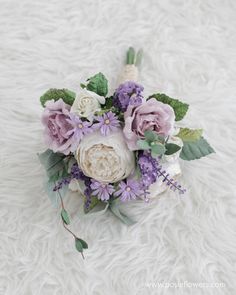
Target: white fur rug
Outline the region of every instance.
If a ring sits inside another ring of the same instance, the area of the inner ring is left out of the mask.
[[[0,0],[0,7],[0,136],[0,233],[0,295],[56,295],[93,294],[98,295],[195,294],[234,295],[236,286],[236,201],[235,197],[236,111],[236,2],[232,0],[147,0],[143,1],[109,0],[86,1],[70,0],[66,1],[52,0]],[[50,87],[64,87],[74,90],[88,77],[100,71],[110,79],[110,92],[115,88],[117,75],[121,70],[125,52],[130,45],[143,48],[145,54],[140,78],[147,94],[163,92],[187,102],[192,106],[184,122],[192,127],[204,128],[205,136],[216,150],[216,154],[196,162],[182,163],[183,176],[181,180],[189,191],[182,197],[168,191],[148,205],[141,202],[129,204],[126,211],[139,223],[129,228],[122,224],[109,213],[104,216],[80,218],[76,212],[79,203],[75,195],[68,196],[66,203],[73,215],[73,230],[90,243],[84,261],[74,247],[74,241],[61,225],[59,211],[53,207],[43,190],[44,170],[40,167],[36,153],[44,150],[40,120],[41,110],[39,96]]]

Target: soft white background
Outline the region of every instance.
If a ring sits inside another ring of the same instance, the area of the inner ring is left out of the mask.
[[[93,294],[98,295],[125,294],[195,294],[234,295],[236,286],[236,235],[235,164],[236,144],[236,0],[165,0],[161,1],[107,0],[86,1],[70,0],[65,1],[53,0],[0,0],[0,205],[0,295],[54,295]],[[141,202],[128,205],[127,212],[138,222],[135,226],[128,228],[115,219],[110,213],[94,218],[80,218],[77,213],[78,203],[75,195],[68,197],[66,203],[73,215],[72,229],[89,243],[89,249],[85,253],[86,258],[84,262],[74,248],[74,241],[61,225],[59,211],[53,207],[43,190],[43,170],[39,165],[36,153],[44,149],[40,120],[41,108],[39,102],[40,95],[50,87],[66,87],[76,91],[86,78],[101,71],[109,78],[111,92],[116,86],[116,79],[121,69],[126,49],[130,45],[143,48],[145,52],[140,80],[145,87],[146,94],[161,92],[188,102],[191,107],[183,123],[193,127],[205,128],[205,136],[216,150],[216,154],[195,162],[182,163],[183,176],[181,181],[189,190],[183,197],[167,192],[148,206]],[[225,288],[150,288],[147,284],[162,282],[168,283],[185,281],[191,282],[224,283]]]

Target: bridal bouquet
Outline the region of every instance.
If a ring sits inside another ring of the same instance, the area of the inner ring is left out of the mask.
[[[120,83],[113,94],[108,96],[108,81],[102,73],[98,73],[87,80],[76,93],[67,89],[49,89],[40,99],[41,103],[44,108],[42,119],[45,141],[48,149],[38,156],[47,172],[46,190],[53,201],[60,201],[61,209],[61,215],[64,227],[74,236],[76,249],[83,255],[83,250],[88,247],[86,242],[74,234],[68,227],[70,223],[70,217],[65,208],[63,200],[68,188],[78,192],[78,196],[84,199],[84,212],[88,213],[98,206],[110,210],[120,219],[130,225],[134,222],[120,211],[119,204],[138,199],[148,202],[150,198],[159,194],[167,188],[184,195],[185,189],[175,180],[181,172],[179,162],[179,158],[186,161],[197,159],[214,152],[202,135],[202,129],[193,129],[178,127],[178,122],[182,120],[188,111],[188,104],[158,92],[145,98],[142,84],[137,83],[138,69],[142,55],[140,50],[137,55],[132,47],[127,51],[127,62]]]

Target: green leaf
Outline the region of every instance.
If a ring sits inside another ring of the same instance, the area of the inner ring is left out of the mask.
[[[79,240],[83,247],[83,249],[88,249],[88,244],[83,240],[79,238],[76,239]]]
[[[80,83],[80,87],[83,89],[86,88],[86,85],[82,83]]]
[[[173,143],[167,143],[165,146],[166,149],[165,154],[166,155],[171,155],[175,153],[181,149],[181,147]]]
[[[127,52],[127,55],[126,64],[134,64],[135,58],[135,51],[133,47],[130,47]]]
[[[104,109],[108,110],[112,108],[113,106],[113,96],[109,96],[111,97],[107,97],[105,101],[105,104],[102,105],[102,109]]]
[[[81,239],[76,237],[75,240],[75,246],[78,252],[82,253],[83,251],[83,249],[88,249],[88,245],[85,241]]]
[[[149,150],[150,148],[150,147],[149,143],[145,140],[138,140],[137,143],[138,148],[142,150]]]
[[[65,155],[58,153],[54,153],[52,150],[48,149],[46,151],[38,155],[40,162],[44,167],[46,171],[49,178],[51,177],[55,177],[55,175],[62,171],[65,167],[65,165],[64,161]],[[54,178],[53,180],[55,180]]]
[[[67,176],[68,174],[68,163],[66,163],[65,158],[66,160],[65,155],[58,153],[52,153],[54,152],[48,149],[44,153],[38,154],[38,155],[40,162],[45,169],[47,174],[47,178],[44,182],[44,189],[45,191],[48,195],[52,203],[57,207],[59,203],[60,200],[58,192],[53,190],[58,181]],[[66,194],[68,189],[68,185],[63,185],[59,192],[63,198]]]
[[[181,138],[182,140],[186,142],[188,141],[192,142],[200,139],[201,136],[203,131],[202,129],[194,129],[184,128],[180,128],[180,132],[177,135],[177,137]]]
[[[136,55],[135,60],[135,64],[136,68],[138,66],[140,66],[142,60],[143,54],[143,50],[141,49],[139,49]]]
[[[83,252],[83,246],[81,242],[80,243],[80,239],[76,238],[75,239],[75,246],[77,250],[77,251],[82,252]]]
[[[44,182],[44,189],[48,196],[52,204],[57,208],[59,207],[60,203],[60,197],[57,191],[53,191],[53,189],[55,186],[55,182],[50,180],[48,180]],[[65,196],[68,190],[68,185],[63,185],[61,189],[60,190],[60,194],[62,198]]]
[[[171,98],[164,94],[158,93],[150,96],[149,99],[152,98],[154,98],[159,101],[169,105],[172,107],[175,113],[175,120],[178,121],[182,120],[187,112],[188,110],[189,105],[180,101],[176,99]]]
[[[85,197],[84,204],[84,213],[86,214],[91,211],[94,207],[100,203],[100,199],[99,201],[98,198],[94,196],[91,196],[91,202],[90,202],[88,207],[86,203],[86,199]]]
[[[156,140],[157,138],[156,134],[152,131],[150,130],[148,130],[144,132],[145,139],[149,142],[152,142]]]
[[[63,221],[66,225],[69,225],[70,223],[70,219],[68,214],[66,210],[63,208],[61,211],[61,217]]]
[[[164,145],[160,144],[153,144],[155,145],[151,145],[151,150],[152,154],[157,155],[161,155],[165,153],[165,149],[166,150]]]
[[[66,104],[71,105],[73,104],[76,94],[74,92],[67,89],[50,89],[44,93],[40,98],[40,101],[43,107],[45,107],[45,103],[50,100],[52,100],[56,101],[60,99],[61,98]]]
[[[200,137],[200,139],[196,141],[192,142],[187,142],[189,141],[184,142],[184,144],[182,150],[180,154],[180,158],[184,160],[188,160],[200,159],[200,158],[215,152],[214,150],[203,137]]]
[[[99,72],[99,73],[88,79],[89,83],[88,81],[87,87],[86,85],[87,90],[92,91],[96,93],[101,96],[106,96],[108,92],[108,82],[104,75],[103,74]]]
[[[124,223],[128,225],[132,225],[136,223],[136,222],[131,219],[130,218],[120,211],[119,204],[119,199],[117,199],[113,200],[113,201],[109,203],[109,208],[112,213]]]

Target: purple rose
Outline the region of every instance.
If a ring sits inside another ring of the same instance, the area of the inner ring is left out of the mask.
[[[70,106],[64,103],[64,102],[61,98],[57,101],[50,100],[46,104],[46,106],[42,115],[42,122],[45,127],[44,135],[45,137],[45,141],[49,148],[55,152],[60,152],[66,155],[73,151],[71,149],[73,142],[73,135],[72,131],[73,127],[68,121],[70,118]]]
[[[144,131],[150,130],[155,132],[160,135],[165,136],[172,135],[174,127],[175,116],[173,108],[168,105],[158,101],[154,98],[149,99],[149,100],[138,106],[133,106],[129,105],[127,110],[124,114],[125,122],[125,126],[123,131],[126,138],[127,144],[130,150],[138,150],[136,143],[138,139],[144,139]]]

